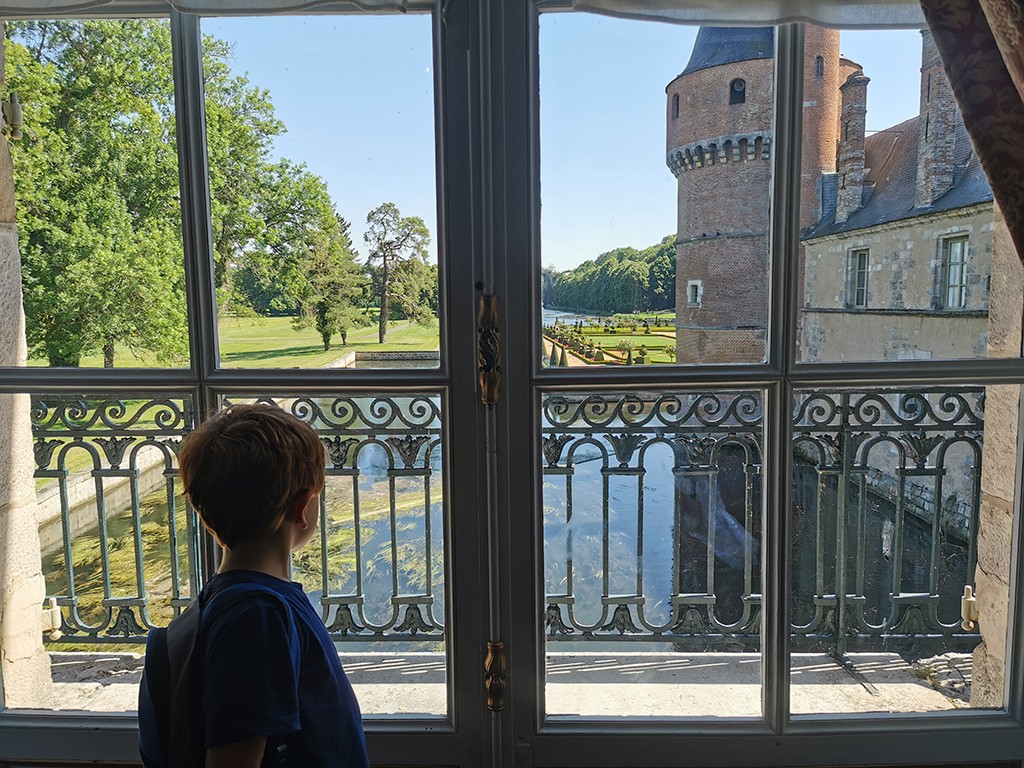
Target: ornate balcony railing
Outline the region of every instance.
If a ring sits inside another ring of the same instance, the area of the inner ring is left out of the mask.
[[[763,403],[760,391],[711,393],[547,395],[542,408],[546,625],[551,641],[648,641],[694,650],[756,649],[760,637]],[[979,503],[984,397],[979,389],[950,388],[898,392],[809,391],[799,393],[794,408],[792,627],[794,649],[890,649],[909,655],[971,648],[979,638],[959,628],[959,593],[973,581]],[[38,396],[32,413],[39,497],[49,498],[52,534],[44,537],[43,565],[49,595],[56,597],[63,616],[61,643],[137,643],[189,603],[200,587],[200,527],[181,494],[176,461],[180,442],[195,423],[189,397],[76,400]],[[351,642],[442,639],[444,626],[443,408],[439,394],[390,396],[277,397],[273,400],[318,430],[328,451],[327,483],[321,498],[321,535],[294,557],[294,578],[303,582],[335,639]]]
[[[761,624],[760,564],[763,416],[760,392],[665,394],[552,395],[543,403],[547,604],[546,623],[550,641],[599,640],[661,641],[692,650],[757,648]],[[953,388],[892,392],[810,391],[799,393],[793,412],[794,442],[792,584],[793,648],[827,650],[838,655],[850,650],[889,649],[913,656],[931,651],[968,650],[979,637],[960,628],[959,597],[965,584],[974,583],[984,403],[983,390]]]

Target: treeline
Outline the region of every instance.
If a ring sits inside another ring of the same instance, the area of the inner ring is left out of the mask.
[[[584,262],[574,269],[561,273],[545,270],[543,299],[545,307],[565,311],[605,314],[671,310],[675,307],[675,236],[669,235],[657,244],[641,250],[630,247],[618,248],[602,254],[595,260]]]

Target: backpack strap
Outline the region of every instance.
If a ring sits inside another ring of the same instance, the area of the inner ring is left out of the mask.
[[[139,722],[139,750],[144,768],[162,768],[166,763],[170,709],[170,671],[167,644],[167,628],[153,628],[147,637],[144,668],[140,683],[138,712]]]
[[[204,765],[205,743],[201,718],[197,721],[199,695],[202,689],[202,666],[203,644],[198,641],[203,627],[218,611],[225,610],[247,598],[257,595],[270,597],[282,605],[288,623],[289,641],[293,663],[297,663],[300,655],[298,631],[292,610],[285,598],[271,588],[252,582],[241,582],[229,586],[219,592],[204,605],[194,602],[166,628],[166,645],[169,670],[168,722],[164,753],[169,768],[190,768]]]

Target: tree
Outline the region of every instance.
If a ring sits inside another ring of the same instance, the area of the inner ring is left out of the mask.
[[[168,22],[157,20],[10,22],[11,39],[6,46],[8,87],[19,92],[25,111],[25,139],[13,148],[28,337],[33,355],[45,356],[52,365],[77,366],[82,356],[102,350],[108,367],[114,364],[115,341],[165,362],[185,361],[188,352],[170,36]],[[207,138],[215,275],[219,312],[295,314],[302,323],[319,312],[321,328],[340,328],[352,296],[337,292],[337,307],[321,301],[315,313],[309,297],[360,286],[347,227],[333,209],[325,182],[301,165],[271,158],[274,138],[286,129],[277,119],[268,93],[230,71],[231,46],[208,35],[203,39]],[[339,262],[311,285],[311,264],[322,264]]]
[[[77,366],[82,356],[102,349],[106,366],[114,365],[114,342],[153,352],[160,361],[181,361],[187,356],[184,285],[170,65],[170,34],[166,22],[137,21],[29,22],[8,24],[13,40],[6,44],[8,87],[22,95],[26,124],[24,141],[14,146],[16,193],[28,337],[31,350],[56,366]]]
[[[313,326],[320,335],[325,351],[330,351],[332,335],[341,334],[343,345],[347,345],[347,333],[351,328],[365,325],[365,316],[360,310],[357,299],[361,294],[363,276],[352,251],[348,222],[335,213],[331,208],[332,220],[324,219],[325,227],[309,245],[309,250],[303,262],[304,277],[296,294],[300,312],[296,322],[297,327]]]
[[[413,298],[418,299],[420,294],[411,288],[411,284],[421,277],[418,265],[426,265],[430,235],[424,222],[418,217],[402,217],[395,203],[385,202],[367,214],[367,230],[363,237],[369,248],[368,263],[375,273],[379,302],[379,343],[385,344],[387,335],[387,326],[393,300],[401,306],[407,317],[418,312]]]

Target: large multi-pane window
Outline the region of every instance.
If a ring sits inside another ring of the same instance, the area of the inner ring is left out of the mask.
[[[433,766],[1009,764],[1022,752],[1018,567],[1010,549],[1019,526],[1020,329],[1022,266],[995,235],[991,198],[928,36],[917,30],[850,30],[803,25],[689,26],[543,9],[529,2],[451,2],[402,14],[336,13],[285,16],[120,18],[114,3],[98,17],[10,22],[5,82],[24,106],[24,140],[12,148],[18,232],[0,227],[20,261],[27,348],[20,345],[18,320],[1,324],[0,417],[0,512],[0,542],[22,614],[4,613],[4,645],[16,637],[20,655],[0,667],[6,710],[0,714],[0,763],[132,762],[135,694],[146,636],[195,599],[219,558],[182,493],[176,462],[182,440],[215,410],[257,400],[284,408],[316,429],[327,452],[319,534],[293,556],[292,573],[321,615],[360,697],[374,763]],[[992,283],[988,304],[971,303],[982,281]],[[38,598],[45,596],[44,636],[38,636]],[[83,739],[99,723],[105,739]]]

